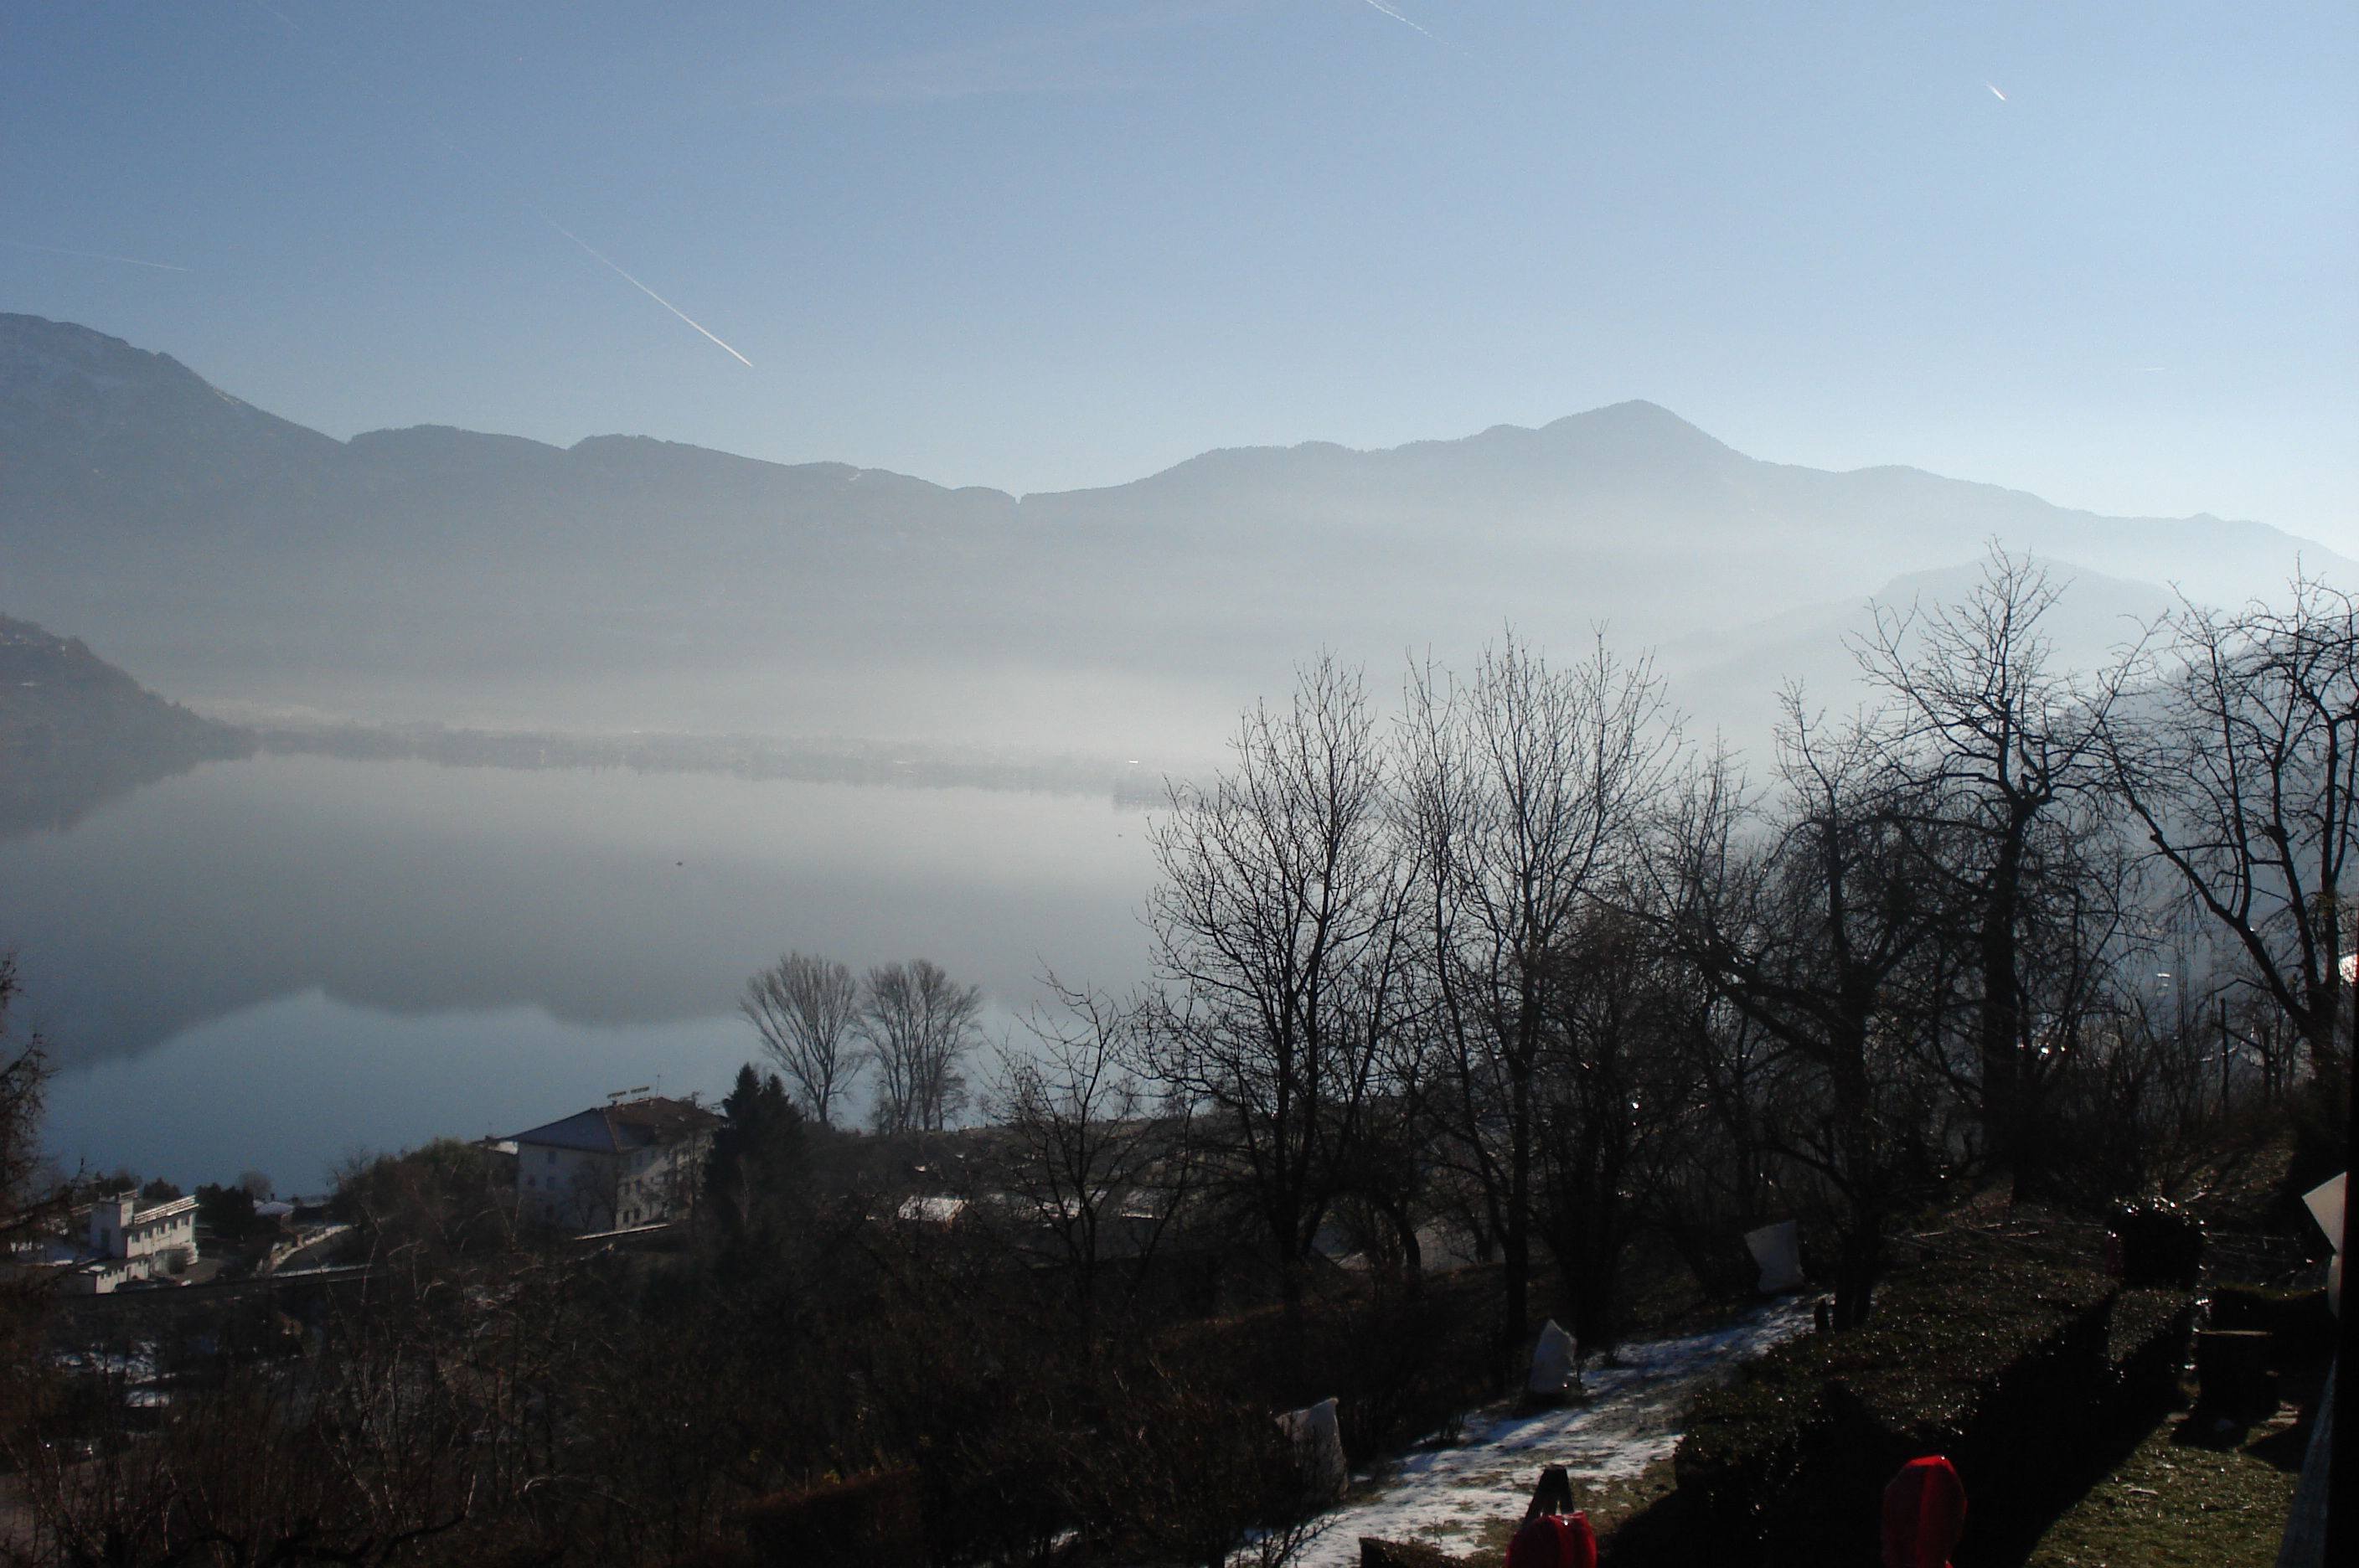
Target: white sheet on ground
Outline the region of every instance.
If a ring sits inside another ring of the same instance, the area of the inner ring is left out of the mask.
[[[1780,1294],[1799,1288],[1804,1280],[1799,1252],[1799,1223],[1788,1221],[1757,1229],[1746,1234],[1744,1239],[1758,1268],[1757,1290],[1766,1294]]]
[[[1541,1328],[1533,1353],[1527,1387],[1529,1393],[1547,1399],[1563,1396],[1575,1375],[1576,1347],[1573,1338],[1551,1318]]]
[[[1312,1406],[1280,1414],[1277,1419],[1290,1439],[1310,1495],[1323,1500],[1342,1497],[1347,1487],[1349,1476],[1344,1451],[1341,1441],[1337,1398],[1331,1398]]]

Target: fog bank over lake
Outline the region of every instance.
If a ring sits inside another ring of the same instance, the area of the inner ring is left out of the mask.
[[[1152,877],[1145,813],[1094,797],[961,789],[895,789],[692,774],[445,768],[424,762],[266,756],[202,766],[105,807],[70,832],[0,843],[0,942],[16,949],[26,986],[24,1019],[48,1035],[57,1065],[50,1142],[67,1163],[128,1164],[189,1184],[259,1166],[287,1187],[316,1187],[321,1167],[351,1149],[528,1125],[663,1075],[667,1090],[715,1089],[755,1045],[734,1004],[750,971],[790,947],[865,964],[924,955],[986,992],[995,1032],[1041,998],[1040,975],[1122,988],[1147,974],[1147,938],[1136,916]]]

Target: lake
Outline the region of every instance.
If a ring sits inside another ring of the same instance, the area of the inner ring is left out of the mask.
[[[1153,878],[1146,814],[1097,796],[828,784],[614,769],[513,770],[268,755],[201,766],[107,805],[69,831],[0,842],[0,943],[16,949],[24,988],[14,1021],[43,1030],[58,1068],[49,1104],[49,1143],[66,1170],[125,1168],[190,1186],[259,1169],[284,1192],[319,1192],[335,1162],[355,1152],[519,1130],[644,1084],[668,1094],[720,1093],[757,1042],[734,1007],[746,975],[787,949],[821,953],[855,966],[924,956],[985,991],[992,1036],[1021,1040],[1020,1017],[1045,998],[1042,976],[1123,990],[1149,970],[1141,908]]]

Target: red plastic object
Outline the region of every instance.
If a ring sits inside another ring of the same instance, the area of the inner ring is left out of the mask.
[[[1511,1540],[1506,1555],[1506,1568],[1596,1568],[1597,1548],[1591,1524],[1582,1511],[1569,1515],[1552,1514],[1538,1516],[1527,1521]]]
[[[1944,1456],[1933,1455],[1912,1460],[1895,1475],[1884,1493],[1882,1529],[1882,1561],[1885,1568],[1949,1568],[1949,1555],[1961,1537],[1966,1510],[1965,1491],[1955,1469]]]

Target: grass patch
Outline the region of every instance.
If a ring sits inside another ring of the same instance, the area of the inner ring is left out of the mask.
[[[2237,1446],[2211,1448],[2185,1440],[2196,1435],[2183,1416],[2158,1424],[2119,1467],[2054,1522],[2024,1562],[2024,1568],[2272,1568],[2297,1480],[2299,1443],[2286,1440],[2295,1417],[2288,1410],[2255,1429]]]

